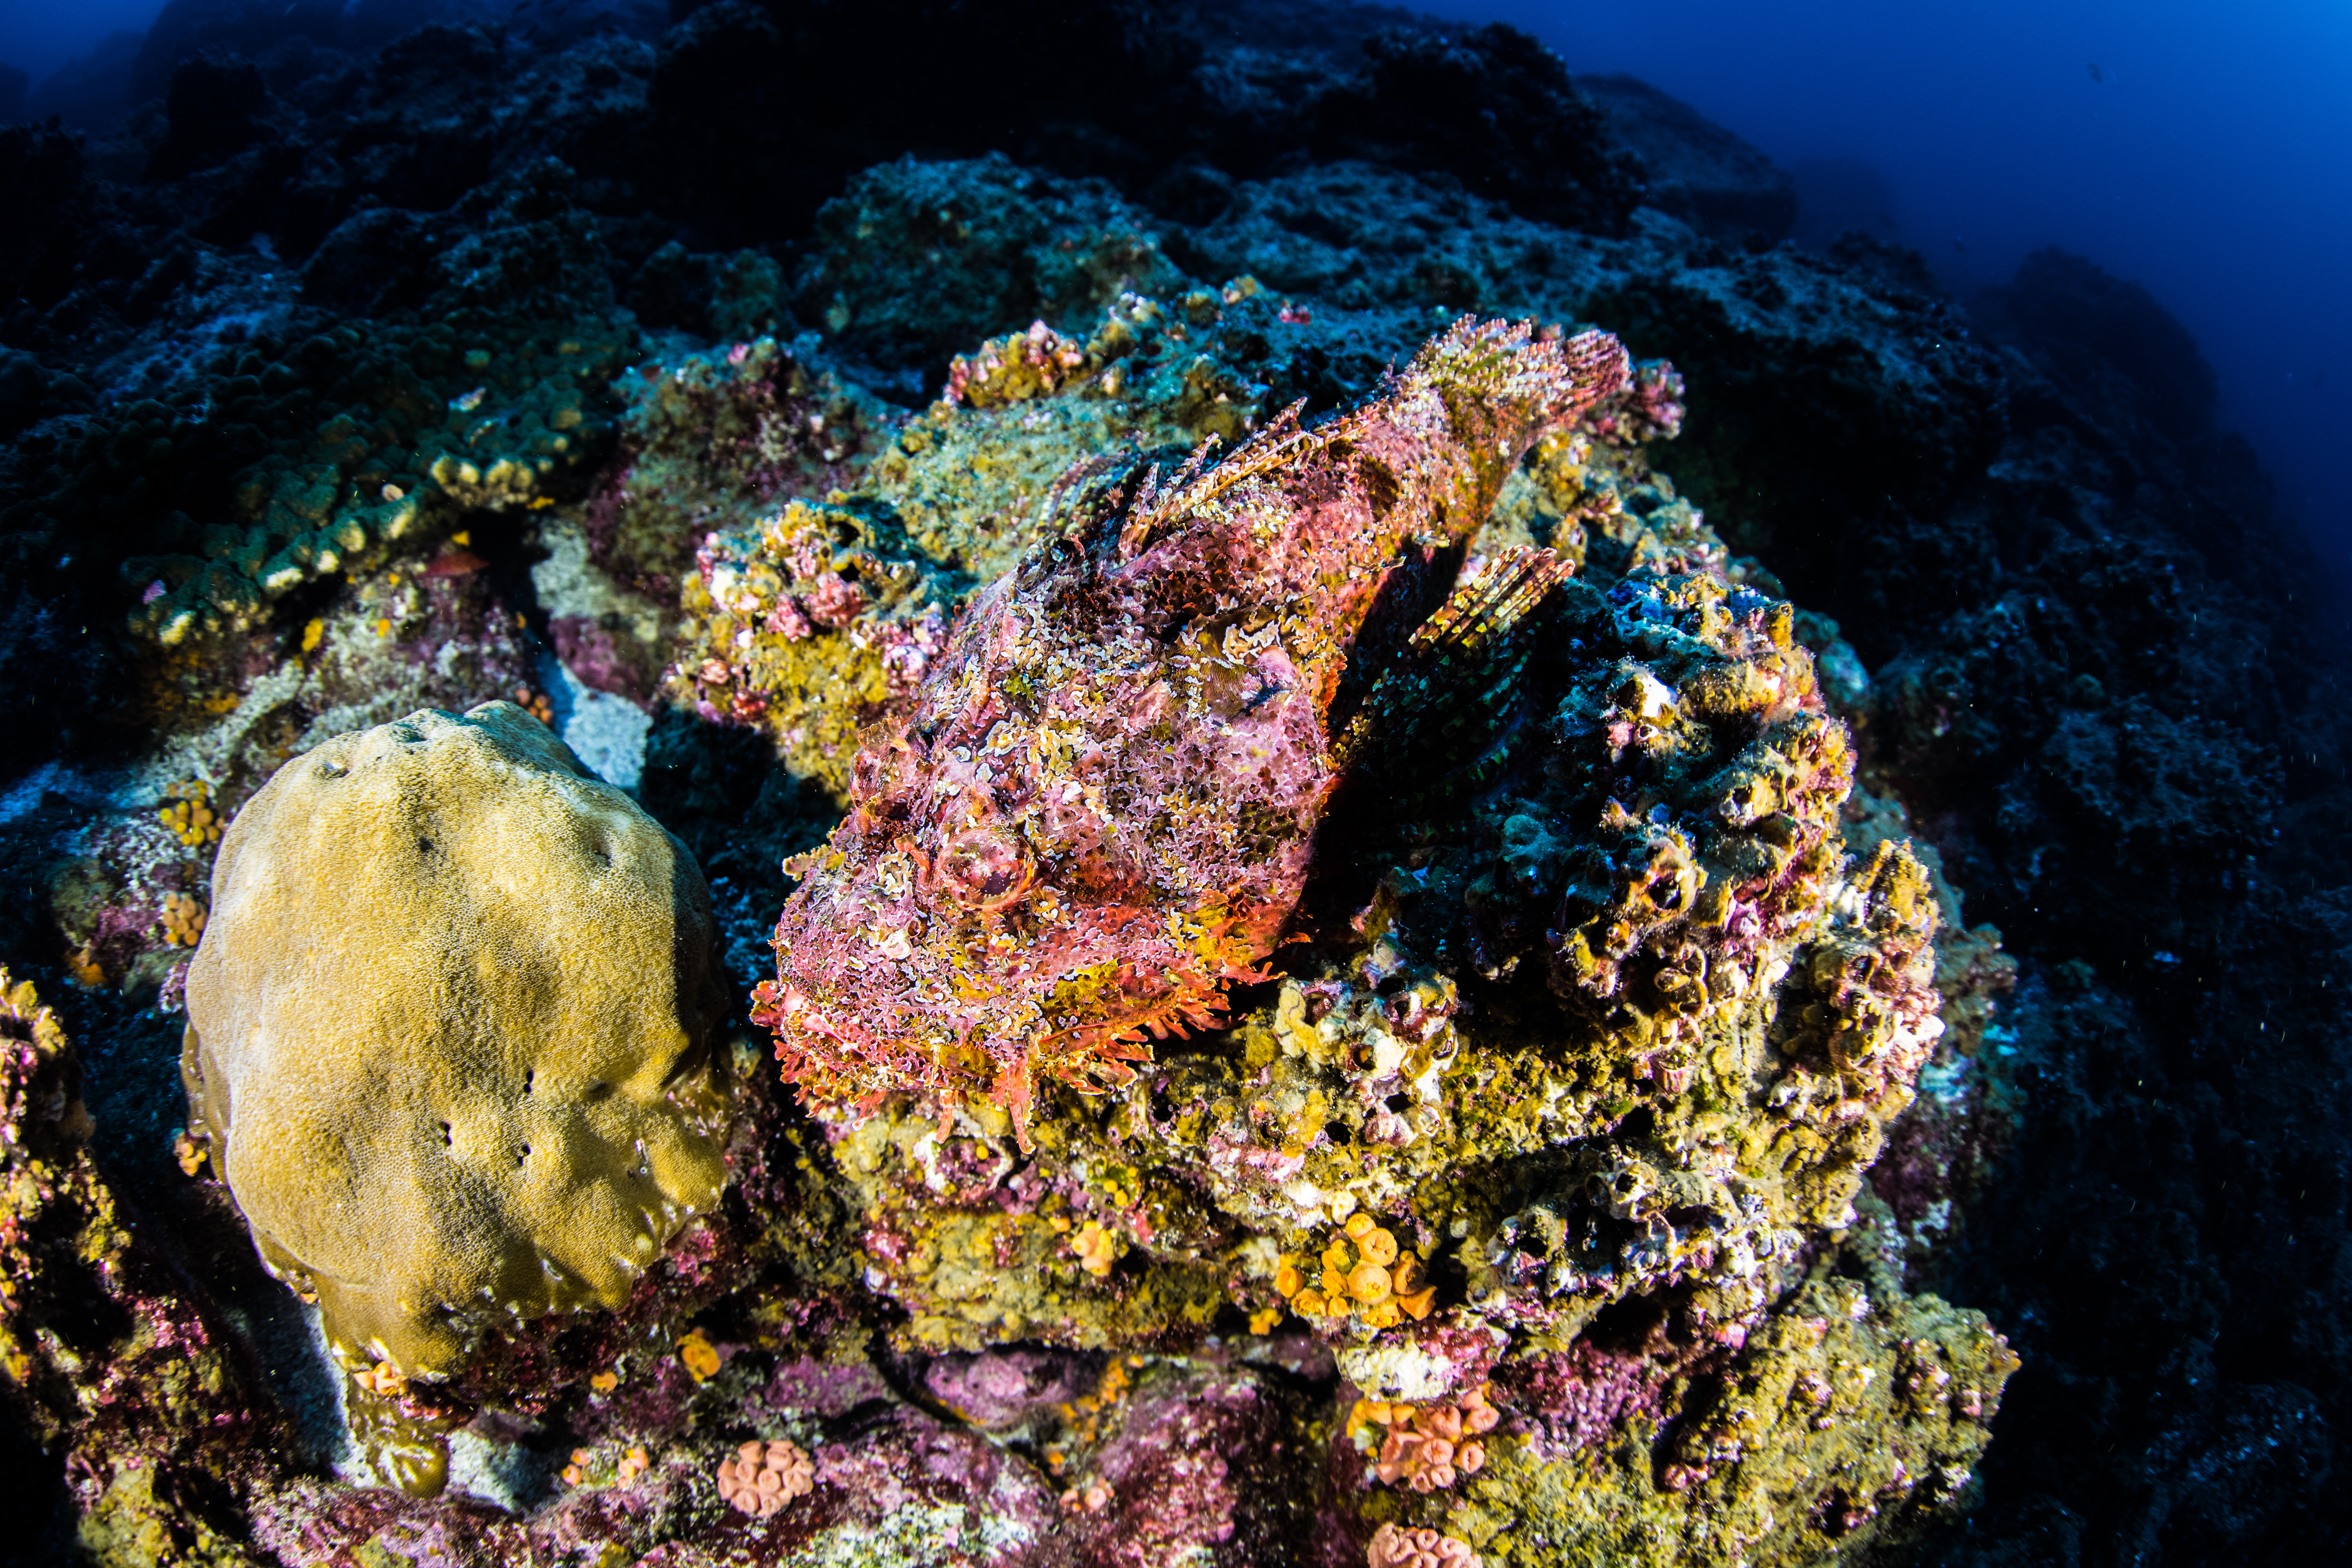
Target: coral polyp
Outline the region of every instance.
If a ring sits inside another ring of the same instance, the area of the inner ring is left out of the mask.
[[[720,1462],[717,1474],[721,1499],[738,1511],[761,1519],[771,1518],[797,1498],[808,1495],[814,1489],[814,1463],[808,1453],[788,1441],[779,1440],[766,1443],[750,1442],[741,1445],[736,1456]]]
[[[1145,467],[1076,502],[1076,521],[973,599],[919,691],[862,737],[847,818],[804,871],[777,925],[778,979],[761,987],[756,1017],[775,1031],[784,1076],[817,1101],[868,1100],[898,1089],[995,1102],[1024,1132],[1041,1081],[1095,1090],[1126,1083],[1147,1038],[1189,1032],[1221,1016],[1223,985],[1255,978],[1301,893],[1316,827],[1339,775],[1331,726],[1350,653],[1374,608],[1424,601],[1528,447],[1627,384],[1625,351],[1605,333],[1564,340],[1528,326],[1464,320],[1424,349],[1382,396],[1310,430],[1286,416],[1205,472],[1206,445],[1171,481]]]

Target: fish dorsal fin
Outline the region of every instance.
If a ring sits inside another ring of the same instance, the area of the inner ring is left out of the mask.
[[[1334,742],[1335,759],[1345,771],[1389,772],[1373,753],[1393,754],[1443,736],[1455,742],[1445,749],[1464,765],[1444,770],[1437,784],[1456,780],[1465,768],[1477,772],[1507,724],[1529,644],[1517,635],[1574,566],[1548,548],[1517,545],[1491,558],[1462,582],[1412,635],[1393,665],[1378,678],[1361,707]]]
[[[1407,645],[1407,660],[1449,657],[1477,658],[1515,629],[1575,567],[1549,548],[1520,544],[1507,548],[1457,582],[1452,593],[1414,634]]]
[[[1233,454],[1203,474],[1204,460],[1218,439],[1213,436],[1204,440],[1175,479],[1164,489],[1158,486],[1156,472],[1135,505],[1134,516],[1120,538],[1120,554],[1129,559],[1139,553],[1172,522],[1202,509],[1227,490],[1255,475],[1287,465],[1311,447],[1327,445],[1356,427],[1354,416],[1342,416],[1307,432],[1297,425],[1306,402],[1303,398],[1285,408]]]

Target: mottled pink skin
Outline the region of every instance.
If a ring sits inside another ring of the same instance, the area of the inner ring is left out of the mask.
[[[1653,359],[1636,365],[1629,381],[1618,394],[1595,406],[1584,418],[1584,426],[1599,438],[1614,446],[1629,446],[1654,439],[1673,439],[1678,437],[1685,413],[1684,379],[1669,362]]]
[[[1466,541],[1527,447],[1624,385],[1627,362],[1616,340],[1593,332],[1566,342],[1517,325],[1465,321],[1425,349],[1384,397],[1308,432],[1283,419],[1215,468],[1163,490],[1155,473],[1070,536],[1044,542],[971,603],[915,692],[862,738],[848,816],[786,904],[777,929],[778,978],[759,987],[754,1018],[776,1031],[784,1076],[818,1102],[866,1101],[897,1090],[996,1100],[1024,1135],[1037,1079],[1093,1090],[1126,1081],[1142,1040],[1213,1022],[1227,982],[1255,978],[1300,896],[1315,830],[1337,777],[1328,722],[1356,632],[1415,547]]]

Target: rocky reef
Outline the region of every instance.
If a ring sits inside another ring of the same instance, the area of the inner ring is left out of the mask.
[[[2335,1007],[2345,921],[2340,704],[2247,448],[2211,431],[2211,375],[2155,300],[2057,252],[1964,312],[1909,253],[1853,236],[1819,255],[1788,246],[1788,182],[1751,148],[1630,79],[1580,82],[1525,37],[1348,6],[821,7],[776,3],[270,5],[175,0],[143,42],[31,90],[47,122],[0,128],[0,719],[42,743],[0,767],[0,854],[25,891],[0,911],[0,1458],[38,1486],[28,1561],[261,1563],[1744,1563],[2179,1560],[2326,1542],[2350,1518],[2332,1447],[2347,1391]]]

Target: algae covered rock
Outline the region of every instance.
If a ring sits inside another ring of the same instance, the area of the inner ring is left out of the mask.
[[[1855,753],[1770,574],[1730,552],[1641,450],[1680,426],[1681,378],[1651,363],[1549,430],[1500,486],[1462,485],[1466,554],[1430,559],[1403,621],[1369,628],[1328,747],[1340,774],[1289,934],[1223,1028],[1115,1052],[1092,1085],[1037,1074],[1029,1125],[946,1074],[840,1082],[793,1056],[814,1011],[833,1050],[906,991],[925,1018],[978,1006],[982,974],[1073,976],[1041,923],[1014,924],[1053,850],[1021,837],[993,914],[1017,940],[958,942],[952,986],[925,975],[938,913],[806,920],[862,834],[901,843],[940,810],[964,833],[1070,743],[1024,752],[1003,721],[1031,700],[1073,706],[1129,645],[1097,637],[1066,673],[968,680],[989,726],[970,732],[973,780],[951,789],[878,786],[968,737],[922,707],[960,669],[987,617],[1078,564],[1127,518],[1182,512],[1122,499],[1119,465],[1080,467],[1031,525],[1045,542],[979,596],[864,732],[849,819],[784,910],[778,982],[755,995],[862,1218],[866,1286],[905,1310],[891,1337],[906,1354],[982,1353],[1012,1341],[1097,1352],[1242,1331],[1256,1354],[1327,1356],[1339,1409],[1321,1500],[1339,1559],[1423,1533],[1496,1561],[1614,1561],[1643,1551],[1796,1563],[1839,1544],[1893,1543],[1961,1500],[2016,1357],[1987,1321],[1873,1270],[1862,1184],[1946,1031],[1936,985],[1937,884],[1906,840],[1843,832]],[[1000,458],[1021,440],[970,392],[913,423],[871,472],[879,493],[830,497],[826,511],[880,518],[940,437]],[[735,605],[697,679],[706,691],[764,684],[755,613],[787,601],[773,585]],[[1193,857],[1193,887],[1230,888],[1184,832],[1203,801],[1155,814],[1127,794],[1123,822],[1155,853]],[[1004,405],[1042,431],[1045,410],[1108,403],[1101,381],[1075,376]],[[800,963],[830,942],[858,977],[815,1009]],[[785,514],[758,552],[706,578],[724,593],[785,558]],[[957,864],[953,851],[913,854],[900,889],[917,903]],[[1260,477],[1253,453],[1293,436],[1282,421],[1198,483]],[[992,644],[1009,665],[1049,635],[1051,610]],[[1312,431],[1354,435],[1404,395],[1392,391]],[[1061,347],[1049,329],[985,345],[981,362]],[[1205,796],[1242,795],[1248,777],[1203,766],[1187,775]],[[1213,594],[1170,596],[1223,631]],[[1116,721],[1088,732],[1106,758],[1127,733]],[[1250,649],[1234,636],[1215,650],[1239,668]]]
[[[163,1226],[142,1226],[93,1152],[97,1124],[83,1098],[83,1063],[61,1020],[28,981],[0,966],[0,1426],[7,1444],[6,1561],[226,1563],[249,1563],[235,1545],[245,1533],[231,1486],[157,1485],[163,1476],[197,1474],[230,1482],[250,1471],[253,1453],[295,1453],[299,1443],[214,1303],[195,1298],[152,1239]],[[78,1517],[42,1527],[38,1481],[24,1475],[27,1455],[58,1455]]]
[[[195,1136],[206,1138],[268,1267],[320,1304],[330,1345],[372,1394],[460,1375],[484,1331],[627,1301],[641,1274],[721,1187],[724,1106],[706,1048],[720,1004],[707,886],[684,847],[515,706],[495,701],[458,717],[431,710],[329,742],[282,767],[231,824],[215,868],[213,916],[190,973],[184,1064]]]

